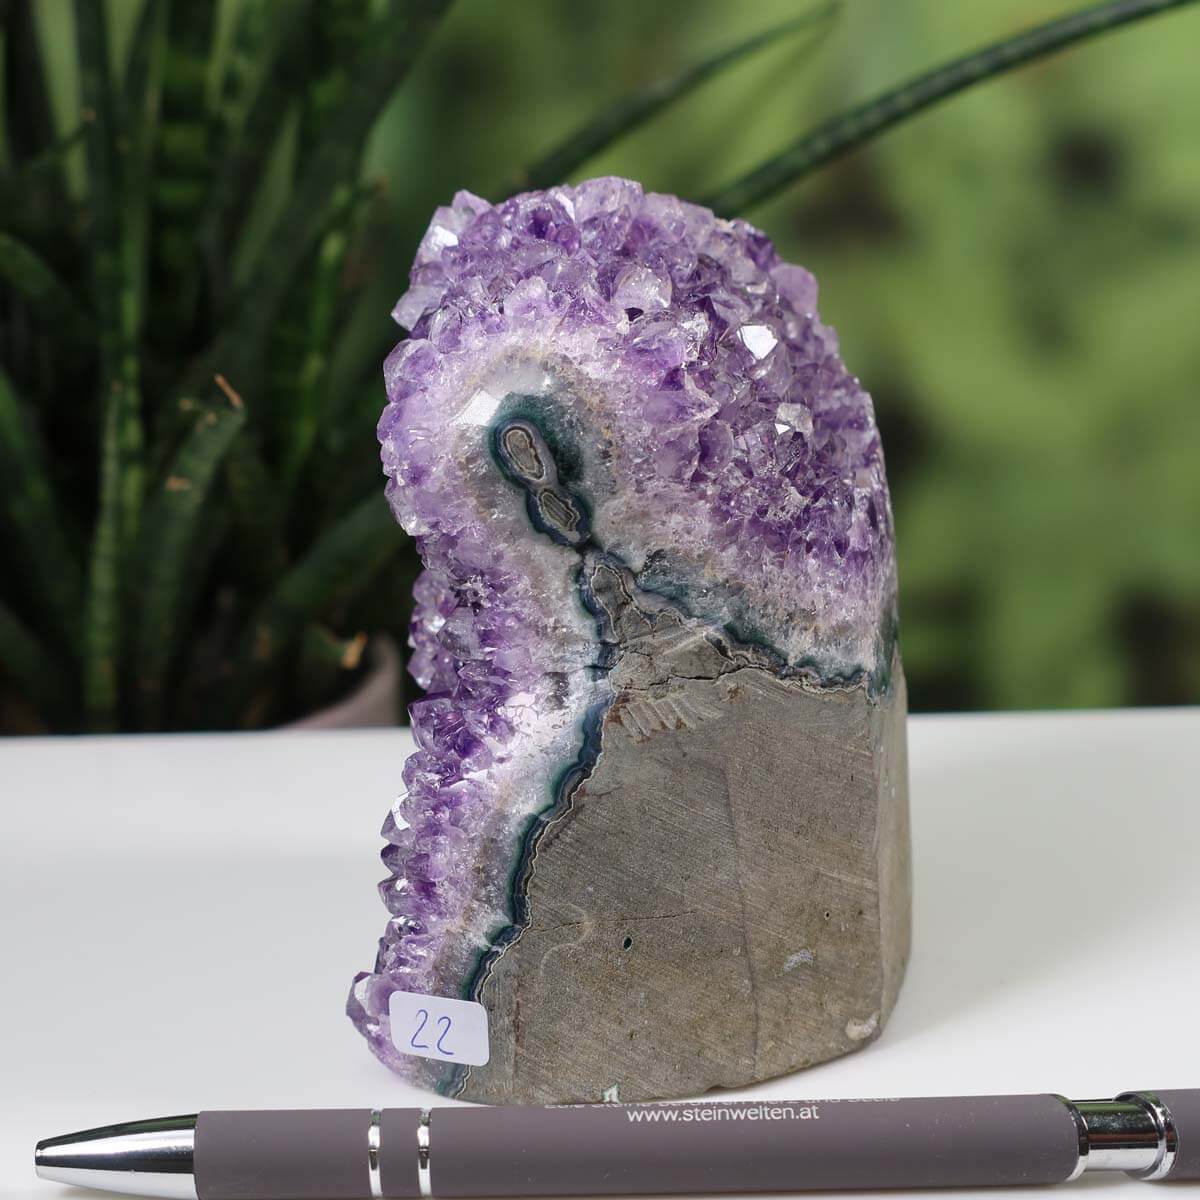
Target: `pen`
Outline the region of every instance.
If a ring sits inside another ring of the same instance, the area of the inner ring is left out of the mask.
[[[664,1104],[268,1111],[215,1111],[101,1128],[44,1140],[36,1146],[35,1169],[43,1179],[140,1195],[218,1200],[365,1200],[369,1197],[455,1197],[660,1194],[1029,1185],[1064,1183],[1087,1171],[1123,1171],[1141,1180],[1200,1179],[1200,1089],[1125,1093],[1112,1100],[1071,1101],[1052,1094],[942,1098],[696,1102]]]

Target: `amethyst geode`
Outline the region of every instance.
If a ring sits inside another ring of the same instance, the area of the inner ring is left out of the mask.
[[[435,214],[394,317],[412,332],[385,363],[388,405],[378,426],[390,502],[426,565],[416,587],[411,670],[428,695],[409,709],[418,748],[403,768],[407,791],[384,822],[387,922],[373,973],[356,977],[349,1015],[383,1062],[420,1082],[466,1098],[534,1102],[665,1097],[764,1077],[853,1048],[876,1034],[894,1000],[909,945],[903,681],[896,649],[894,543],[883,459],[869,396],[841,363],[835,333],[816,316],[816,282],[750,225],[611,177],[492,204],[465,192]],[[465,1069],[401,1055],[390,1039],[387,998],[396,989],[480,1000],[490,1011],[492,1061]]]

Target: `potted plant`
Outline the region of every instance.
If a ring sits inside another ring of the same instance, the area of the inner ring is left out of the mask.
[[[4,86],[0,180],[0,732],[251,728],[294,721],[344,703],[372,664],[396,671],[388,642],[402,640],[417,560],[383,501],[371,432],[382,401],[378,364],[397,333],[374,307],[367,338],[346,336],[374,296],[363,287],[395,212],[363,170],[364,147],[379,115],[417,64],[449,7],[449,0],[243,0],[230,4],[75,0],[72,30],[47,27],[47,8],[33,0],[0,0]],[[983,78],[1182,0],[1112,0],[968,56],[822,124],[704,202],[732,216],[909,115]],[[722,71],[791,34],[814,46],[839,7],[833,0],[803,8],[783,25],[757,33],[604,108],[549,154],[496,184],[492,193],[561,181],[625,133]],[[69,36],[79,85],[71,121],[56,120],[46,49]],[[419,230],[427,213],[414,209],[407,226]]]

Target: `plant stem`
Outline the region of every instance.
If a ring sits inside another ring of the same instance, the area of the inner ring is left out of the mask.
[[[821,166],[861,146],[906,119],[963,90],[1071,46],[1136,21],[1195,2],[1191,0],[1108,0],[987,46],[915,78],[825,122],[752,171],[700,201],[721,215],[738,215],[768,199]]]

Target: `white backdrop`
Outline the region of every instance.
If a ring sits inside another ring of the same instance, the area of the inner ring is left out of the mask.
[[[386,913],[377,899],[379,832],[411,744],[405,731],[0,741],[0,964],[0,1196],[86,1197],[34,1179],[31,1149],[36,1138],[114,1121],[221,1107],[388,1106],[438,1102],[398,1081],[374,1060],[341,1012],[352,975],[370,966]],[[762,1097],[917,1095],[1052,1091],[1083,1099],[1133,1089],[1200,1085],[1200,709],[1125,713],[915,718],[910,727],[916,898],[914,955],[897,1010],[882,1039],[856,1055],[754,1089]],[[1122,1179],[1099,1183],[1132,1192],[1146,1186]]]

